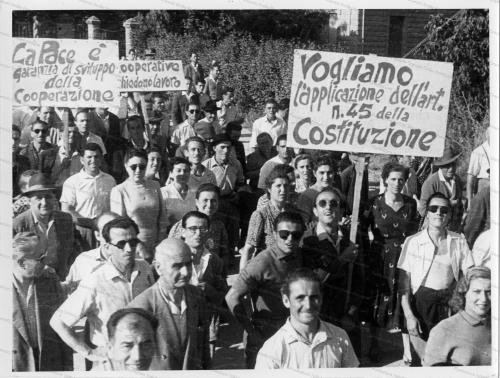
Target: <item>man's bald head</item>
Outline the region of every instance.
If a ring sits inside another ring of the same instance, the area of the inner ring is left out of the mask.
[[[96,220],[95,222],[95,226],[97,229],[95,232],[96,239],[98,240],[101,245],[105,243],[106,243],[103,237],[102,236],[102,231],[105,225],[112,220],[119,218],[120,216],[116,213],[109,211],[110,212],[105,212],[100,215]]]
[[[190,255],[191,254],[189,246],[182,240],[177,238],[168,238],[163,240],[160,244],[158,244],[155,250],[155,260],[164,259],[175,259],[181,256],[186,255]]]
[[[192,260],[190,248],[186,243],[179,239],[171,238],[167,238],[160,243],[156,248],[155,257],[155,267],[160,277],[161,283],[164,288],[168,290],[174,290],[182,287],[189,283],[192,271]]]

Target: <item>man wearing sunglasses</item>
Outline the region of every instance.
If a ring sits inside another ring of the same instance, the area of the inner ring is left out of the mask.
[[[199,103],[194,101],[191,101],[186,104],[185,109],[185,113],[187,117],[184,122],[178,124],[172,135],[171,140],[172,150],[176,151],[179,146],[183,146],[188,138],[198,136],[194,127],[200,118],[201,114]]]
[[[49,134],[49,125],[45,122],[39,119],[38,119],[30,125],[32,139],[27,146],[20,151],[20,155],[28,158],[30,165],[30,169],[40,170],[42,173],[51,174],[57,155],[57,147],[47,142],[47,138]]]
[[[274,225],[276,244],[272,247],[260,253],[247,264],[240,272],[238,277],[226,296],[226,301],[230,310],[235,316],[244,328],[245,350],[247,368],[254,368],[257,353],[265,341],[275,333],[285,322],[289,314],[281,299],[280,288],[288,274],[297,268],[301,267],[302,261],[299,246],[305,228],[302,218],[298,213],[288,212],[282,212],[277,217]],[[247,313],[243,297],[248,294],[252,299],[252,314]]]
[[[13,279],[13,312],[12,321],[13,325],[12,366],[12,371],[50,371],[73,370],[72,353],[49,326],[49,321],[54,312],[65,298],[58,279],[55,275],[44,269],[45,250],[38,236],[32,232],[22,232],[15,235],[13,241],[12,265]]]
[[[356,308],[353,304],[359,305],[359,297],[351,296],[351,300],[347,302],[348,274],[349,263],[353,263],[357,258],[359,253],[358,246],[348,240],[346,230],[341,230],[339,225],[345,213],[346,202],[344,197],[337,188],[325,188],[316,197],[313,212],[319,221],[312,224],[304,235],[302,248],[304,259],[304,266],[314,270],[321,280],[323,285],[323,304],[320,311],[321,319],[340,326],[345,314],[353,315]],[[356,278],[352,279],[355,284],[359,284],[359,269],[356,269]]]
[[[427,228],[409,237],[405,240],[397,266],[399,270],[400,290],[402,294],[401,302],[410,339],[418,356],[412,356],[412,362],[417,363],[422,359],[427,339],[430,331],[435,325],[448,316],[448,303],[452,290],[464,272],[475,264],[464,236],[448,230],[447,226],[451,215],[451,200],[445,195],[439,192],[431,195],[426,204],[426,214]]]
[[[103,247],[108,257],[105,263],[81,281],[78,287],[57,310],[49,323],[69,347],[89,360],[94,362],[106,359],[105,347],[107,342],[107,338],[105,326],[112,313],[119,309],[123,308],[135,297],[153,284],[154,280],[150,265],[143,260],[136,260],[136,248],[140,241],[137,239],[138,229],[137,225],[128,217],[119,217],[105,224],[102,233],[105,243]],[[85,315],[88,319],[90,330],[90,345],[77,336],[73,328]]]

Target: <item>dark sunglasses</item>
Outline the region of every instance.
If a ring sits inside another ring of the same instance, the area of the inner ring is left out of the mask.
[[[35,130],[31,130],[36,134],[40,134],[39,133],[43,134],[47,134],[48,132],[48,130],[44,129],[33,129]]]
[[[319,200],[317,204],[318,204],[319,207],[324,208],[328,205],[332,208],[335,208],[339,206],[339,202],[336,200],[331,200],[329,201],[322,199],[323,200]]]
[[[298,231],[293,231],[293,232],[286,230],[280,230],[277,232],[280,238],[286,241],[291,234],[293,240],[297,241],[300,240],[303,234],[302,232]]]
[[[138,167],[140,171],[142,171],[146,169],[146,165],[140,164],[133,164],[128,167],[133,171],[135,171]]]
[[[110,242],[109,244],[116,247],[120,249],[124,249],[125,245],[128,244],[131,248],[135,248],[140,242],[140,240],[136,238],[128,240],[121,240],[114,244]]]
[[[432,206],[428,206],[427,210],[432,213],[437,213],[438,211],[439,210],[441,214],[446,215],[449,211],[449,207],[445,206],[441,206],[433,205]]]
[[[196,114],[194,113],[198,114],[200,113],[200,110],[192,109],[187,111],[190,113],[193,114]]]

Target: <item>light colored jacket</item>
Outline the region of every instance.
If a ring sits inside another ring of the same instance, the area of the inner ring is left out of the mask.
[[[411,289],[412,295],[416,292],[423,282],[431,266],[436,248],[429,236],[427,228],[405,239],[397,267],[407,272],[410,279]],[[447,252],[450,259],[453,273],[455,280],[458,281],[460,276],[460,272],[464,272],[470,267],[474,266],[474,262],[465,238],[462,234],[448,231],[446,243],[447,245]]]

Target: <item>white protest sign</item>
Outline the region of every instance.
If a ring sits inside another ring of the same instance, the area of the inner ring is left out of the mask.
[[[178,91],[187,89],[187,84],[185,79],[181,60],[136,60],[132,61],[120,61],[118,64],[121,77],[120,82],[120,91],[134,91],[138,92],[145,91]]]
[[[295,49],[287,141],[289,147],[368,153],[422,156],[441,156],[444,148],[449,101],[453,71],[453,63],[404,59]]]
[[[14,105],[19,105],[73,107],[107,107],[119,101],[119,75],[116,62],[118,58],[118,41],[102,40],[62,39],[45,39],[13,38],[14,43],[12,56],[13,70],[13,99]]]

